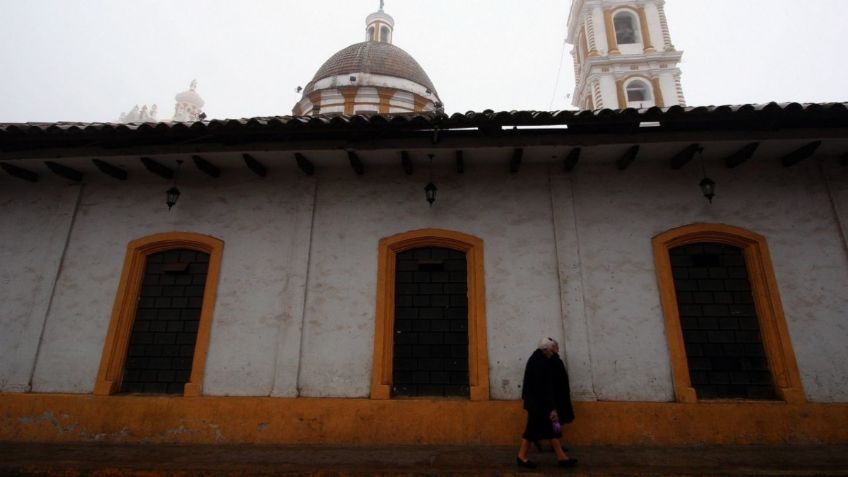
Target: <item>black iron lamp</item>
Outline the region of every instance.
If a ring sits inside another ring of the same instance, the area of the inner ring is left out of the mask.
[[[703,196],[708,199],[709,203],[711,204],[713,199],[715,196],[715,191],[716,185],[715,181],[708,177],[707,178],[703,155],[703,146],[698,151],[702,168],[702,175],[703,177],[699,185],[701,189]]]
[[[432,208],[432,206],[436,199],[436,194],[438,189],[433,182],[432,164],[434,156],[433,154],[429,154],[430,164],[429,163],[430,175],[430,179],[429,183],[425,186],[425,190],[426,200]]]
[[[715,195],[715,189],[716,183],[711,179],[705,176],[701,181],[699,185],[705,198],[711,203]]]
[[[168,207],[169,212],[177,202],[181,194],[180,190],[176,186],[177,175],[178,175],[183,160],[177,160],[178,165],[177,170],[174,174],[174,178],[173,183],[171,188],[166,191],[166,204]]]
[[[173,186],[166,191],[166,203],[168,206],[169,212],[176,203],[181,193],[177,187]]]
[[[426,201],[430,204],[430,208],[435,201],[437,189],[437,187],[431,182],[425,186]]]

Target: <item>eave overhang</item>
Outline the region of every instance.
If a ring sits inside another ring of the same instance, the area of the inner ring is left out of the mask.
[[[848,103],[770,103],[759,105],[687,107],[583,111],[552,111],[470,112],[462,114],[414,114],[334,115],[307,117],[288,116],[173,123],[116,124],[108,123],[0,123],[0,156],[1,160],[74,157],[100,157],[142,154],[173,154],[262,150],[294,151],[348,149],[370,150],[383,149],[456,149],[485,147],[580,146],[690,141],[847,138],[848,134]]]

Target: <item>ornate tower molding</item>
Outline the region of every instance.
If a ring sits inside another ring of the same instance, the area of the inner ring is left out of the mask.
[[[664,9],[665,0],[574,0],[568,20],[568,42],[573,45],[572,54],[575,66],[576,82],[572,104],[581,109],[613,109],[679,106],[686,106],[680,82],[681,71],[678,66],[682,58],[682,52],[676,50],[671,41]]]

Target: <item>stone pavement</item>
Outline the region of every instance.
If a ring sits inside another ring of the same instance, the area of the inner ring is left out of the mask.
[[[554,455],[550,452],[532,452],[530,457],[541,465],[533,471],[521,471],[514,463],[516,449],[512,447],[438,446],[398,447],[282,446],[193,446],[171,445],[61,444],[0,443],[0,476],[41,476],[154,477],[163,476],[186,477],[286,476],[303,475],[326,476],[472,476],[546,475],[603,476],[848,476],[848,446],[792,447],[701,447],[679,448],[639,447],[583,447],[572,449],[571,455],[581,461],[575,469],[556,468]]]

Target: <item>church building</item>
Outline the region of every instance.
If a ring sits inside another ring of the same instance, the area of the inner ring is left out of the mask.
[[[846,444],[848,428],[848,103],[686,106],[679,67],[682,55],[672,43],[662,0],[575,0],[566,25],[576,67],[575,110],[447,113],[425,66],[392,42],[396,21],[383,8],[367,17],[362,41],[342,49],[319,66],[290,115],[232,120],[204,119],[195,86],[177,98],[179,118],[158,123],[0,123],[0,441],[216,444],[517,445],[526,418],[520,402],[523,367],[541,337],[557,339],[569,373],[577,420],[564,430],[572,445]]]

